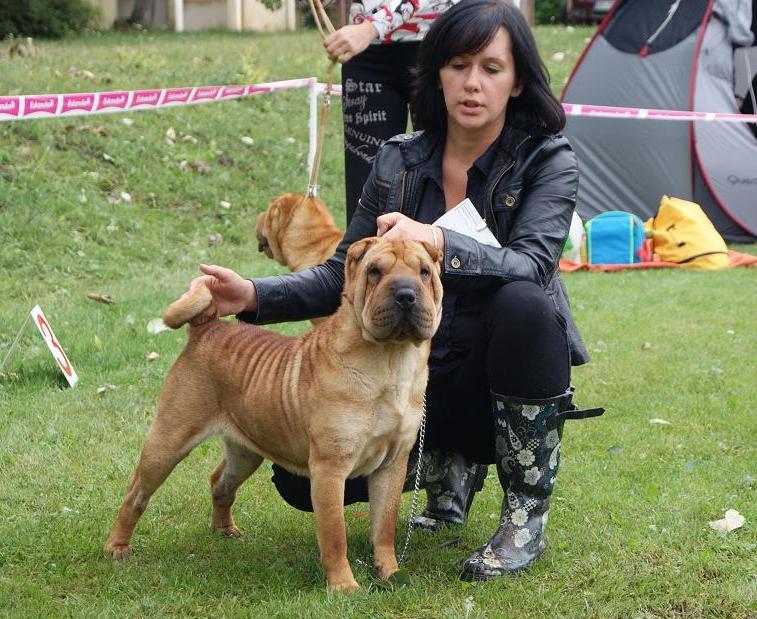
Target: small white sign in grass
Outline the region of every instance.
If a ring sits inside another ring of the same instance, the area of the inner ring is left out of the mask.
[[[58,341],[49,322],[42,311],[39,305],[35,305],[27,316],[24,322],[16,336],[0,368],[0,372],[2,372],[15,349],[25,328],[30,318],[32,318],[55,361],[72,389],[78,381],[78,376],[66,354],[62,347]]]

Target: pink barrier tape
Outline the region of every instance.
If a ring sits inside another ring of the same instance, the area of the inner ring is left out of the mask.
[[[283,90],[309,87],[314,84],[323,91],[326,87],[318,83],[316,78],[300,78],[288,80],[250,85],[234,85],[173,88],[127,91],[38,95],[0,96],[0,122],[18,120],[146,110],[183,105],[205,103],[218,100],[226,100]],[[331,94],[341,94],[341,87],[332,87]]]
[[[640,119],[678,121],[736,122],[757,123],[757,114],[742,114],[669,110],[647,109],[580,104],[562,103],[565,113],[570,116],[577,116],[605,118]]]
[[[172,88],[147,90],[41,95],[0,96],[0,122],[16,120],[144,110],[225,100],[283,90],[309,87],[314,85],[321,94],[327,90],[326,84],[316,82],[316,78],[301,78],[259,84]],[[570,116],[648,120],[726,122],[757,123],[757,114],[743,114],[666,110],[563,103],[564,112]],[[331,95],[342,96],[341,85],[332,85],[329,91]]]

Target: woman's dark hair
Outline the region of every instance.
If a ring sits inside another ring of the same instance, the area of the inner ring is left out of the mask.
[[[455,56],[477,53],[486,47],[502,26],[510,35],[517,79],[524,89],[520,95],[509,100],[507,110],[507,122],[512,125],[533,130],[555,133],[561,131],[565,124],[565,115],[562,107],[550,89],[548,73],[539,55],[533,35],[520,11],[502,0],[463,0],[438,18],[430,28],[420,46],[414,81],[412,106],[415,124],[430,133],[441,135],[446,132],[447,113],[442,92],[439,87],[439,71]]]

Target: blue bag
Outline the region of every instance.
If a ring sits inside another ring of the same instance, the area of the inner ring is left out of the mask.
[[[636,215],[621,211],[609,211],[600,214],[589,220],[585,225],[586,235],[586,257],[588,264],[630,264],[641,262],[645,238],[646,238],[643,221]]]

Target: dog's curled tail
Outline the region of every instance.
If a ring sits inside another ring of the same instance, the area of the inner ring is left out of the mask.
[[[205,284],[200,284],[193,289],[187,292],[167,308],[163,316],[163,321],[168,327],[176,329],[188,322],[194,326],[208,322],[215,317],[216,310],[212,295]]]

